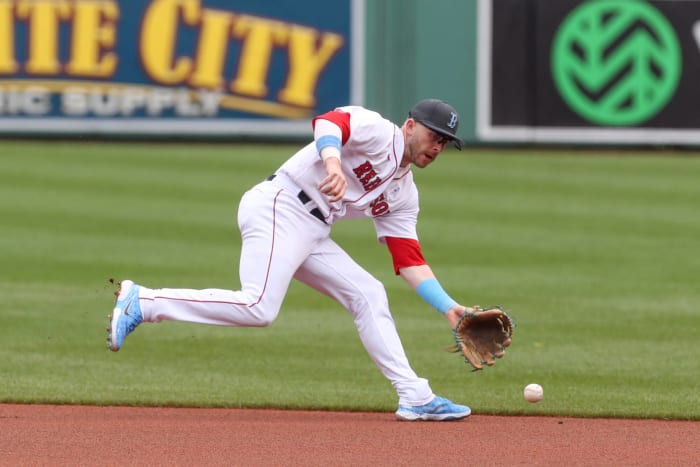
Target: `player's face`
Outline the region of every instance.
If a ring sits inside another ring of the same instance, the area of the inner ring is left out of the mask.
[[[417,122],[414,121],[406,145],[406,152],[405,157],[411,163],[420,168],[424,168],[435,160],[440,152],[442,152],[450,139]]]

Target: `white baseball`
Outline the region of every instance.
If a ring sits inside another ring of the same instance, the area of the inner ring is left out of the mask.
[[[543,397],[543,388],[538,384],[533,383],[527,385],[524,389],[523,393],[524,397],[528,402],[535,403],[541,401]]]

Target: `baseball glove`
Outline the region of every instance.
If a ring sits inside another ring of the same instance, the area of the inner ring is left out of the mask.
[[[511,344],[514,325],[512,318],[499,306],[494,306],[483,309],[476,304],[470,312],[466,312],[460,319],[454,331],[454,336],[456,345],[447,347],[447,350],[456,353],[461,353],[465,359],[472,367],[474,371],[482,370],[484,364],[491,366],[495,364],[495,360],[504,356],[506,347]]]

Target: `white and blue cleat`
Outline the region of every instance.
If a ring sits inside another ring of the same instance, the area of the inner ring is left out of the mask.
[[[107,330],[109,334],[108,343],[110,350],[117,352],[121,347],[126,337],[142,322],[143,318],[139,301],[139,286],[129,280],[125,280],[119,283],[119,288],[115,293],[116,297],[116,303],[112,313],[109,317],[110,321],[110,326]]]
[[[419,420],[430,421],[449,421],[462,419],[468,417],[471,413],[471,409],[466,406],[456,404],[445,398],[436,395],[433,400],[427,404],[420,406],[406,406],[400,404],[395,414],[398,420],[407,421],[415,421]]]

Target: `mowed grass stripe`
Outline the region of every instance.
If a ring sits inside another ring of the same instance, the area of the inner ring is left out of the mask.
[[[166,323],[141,326],[117,355],[106,350],[104,327],[114,299],[107,278],[131,278],[155,287],[238,287],[239,234],[236,225],[236,208],[241,195],[296,150],[294,146],[3,141],[0,145],[1,293],[0,324],[0,401],[108,404],[234,406],[394,411],[396,395],[362,348],[350,317],[338,304],[294,282],[277,321],[266,329],[238,329]],[[371,222],[338,223],[332,236],[386,285],[396,322],[413,366],[441,394],[471,406],[475,413],[502,413],[681,418],[700,419],[697,376],[700,372],[700,350],[693,343],[700,322],[698,286],[700,217],[698,213],[700,159],[694,154],[620,151],[472,149],[445,152],[432,168],[414,173],[421,190],[420,235],[424,253],[449,293],[465,303],[501,304],[512,310],[517,322],[515,342],[505,358],[483,373],[471,374],[459,358],[441,350],[452,339],[444,321],[394,276],[386,247],[377,244]],[[522,401],[521,388],[532,381],[545,386],[545,400],[536,406]]]

